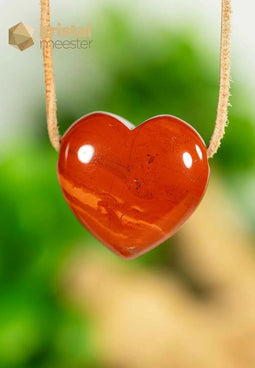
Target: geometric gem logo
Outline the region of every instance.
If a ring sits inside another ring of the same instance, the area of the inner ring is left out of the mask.
[[[9,44],[16,48],[17,48],[21,51],[23,51],[28,48],[34,45],[33,34],[34,34],[34,30],[31,26],[25,25],[22,21],[11,28],[9,30]]]

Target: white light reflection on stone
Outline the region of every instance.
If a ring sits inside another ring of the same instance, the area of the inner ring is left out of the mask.
[[[81,146],[78,151],[78,157],[79,161],[85,164],[88,164],[91,160],[93,157],[95,150],[93,146],[88,144]]]
[[[183,155],[183,161],[186,167],[189,169],[192,167],[193,161],[191,156],[190,153],[186,152]]]

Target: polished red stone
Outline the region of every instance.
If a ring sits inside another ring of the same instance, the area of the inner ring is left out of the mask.
[[[67,202],[78,219],[93,235],[109,248],[124,258],[134,258],[148,251],[161,243],[174,234],[193,212],[200,202],[203,196],[208,182],[209,170],[205,144],[195,130],[183,121],[168,115],[158,116],[148,120],[137,127],[124,125],[122,118],[106,113],[98,112],[85,116],[71,126],[62,139],[58,167],[58,175],[60,184]]]

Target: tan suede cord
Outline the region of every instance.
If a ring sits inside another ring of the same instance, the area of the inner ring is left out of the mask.
[[[212,158],[219,148],[225,133],[225,129],[227,125],[228,119],[228,112],[230,93],[230,82],[231,60],[231,12],[232,14],[231,5],[231,0],[222,0],[222,15],[221,38],[220,75],[220,86],[219,97],[216,121],[214,131],[208,148],[207,153],[208,158]]]
[[[214,130],[207,152],[208,158],[212,158],[220,146],[222,138],[224,137],[228,119],[228,111],[230,92],[230,74],[231,64],[230,66],[231,54],[230,50],[231,44],[230,38],[231,36],[231,0],[222,0],[222,15],[221,38],[220,67],[220,84],[219,97],[216,122]],[[56,91],[53,67],[51,36],[49,35],[42,34],[41,40],[42,44],[44,64],[45,80],[46,107],[47,115],[47,123],[49,138],[53,147],[59,152],[61,138],[59,133],[57,117]],[[50,30],[50,0],[41,0],[41,28]]]
[[[44,66],[45,82],[46,106],[47,119],[47,123],[49,138],[52,145],[58,152],[60,148],[60,136],[58,128],[57,114],[56,93],[55,81],[53,67],[52,47],[51,42],[51,36],[46,34],[46,32],[41,32],[41,43],[43,51]],[[50,7],[49,0],[41,0],[41,30],[50,30]]]

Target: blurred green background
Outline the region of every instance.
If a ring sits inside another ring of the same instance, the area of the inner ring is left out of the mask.
[[[93,341],[96,319],[89,305],[85,310],[75,303],[66,295],[61,273],[76,251],[91,249],[120,267],[126,267],[125,262],[110,254],[80,225],[69,209],[63,198],[56,177],[56,167],[57,155],[49,144],[45,124],[44,100],[29,95],[31,110],[27,116],[34,121],[28,138],[13,135],[10,140],[2,144],[0,151],[0,201],[1,205],[0,218],[0,367],[7,368],[36,367],[72,368],[85,367],[111,367]],[[79,73],[79,83],[71,87],[69,94],[62,90],[64,75],[60,67],[57,71],[58,116],[62,134],[79,117],[95,110],[109,111],[122,116],[137,125],[152,116],[165,113],[175,115],[193,125],[208,144],[215,120],[218,94],[218,54],[215,47],[202,45],[196,27],[191,23],[175,32],[159,22],[146,26],[133,19],[131,14],[110,8],[105,8],[96,14],[97,23],[93,29],[93,50],[66,55],[69,51],[62,51],[61,63],[68,63],[71,73]],[[255,235],[255,181],[254,177],[255,163],[255,141],[254,114],[247,103],[247,92],[244,86],[233,82],[229,125],[221,149],[211,164],[211,174],[221,177],[231,199],[251,234]],[[175,249],[178,244],[178,237],[174,236],[170,241],[137,260],[128,263],[128,267],[157,273],[169,269],[187,282],[191,282],[176,261]],[[29,93],[26,85],[20,87],[20,93]],[[119,363],[116,368],[130,366]]]

